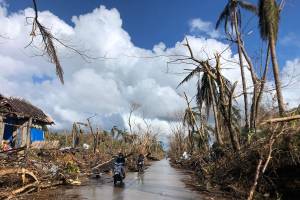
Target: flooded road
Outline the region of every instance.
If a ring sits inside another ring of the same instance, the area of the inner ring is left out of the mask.
[[[203,199],[199,193],[186,188],[184,183],[182,181],[186,176],[170,166],[168,160],[160,160],[162,161],[155,162],[146,170],[144,174],[132,173],[128,173],[125,181],[125,185],[121,187],[114,187],[111,178],[92,180],[86,186],[68,187],[59,188],[54,190],[50,190],[43,194],[43,191],[30,198],[35,199],[81,199],[96,200],[100,199],[111,200],[109,199],[118,200],[182,200]]]

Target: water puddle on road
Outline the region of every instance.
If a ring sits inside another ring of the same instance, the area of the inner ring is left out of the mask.
[[[89,180],[86,185],[80,186],[67,186],[59,187],[55,189],[42,191],[31,196],[30,199],[41,200],[55,199],[59,200],[80,199],[97,200],[95,199],[116,200],[183,200],[206,199],[204,196],[190,188],[187,188],[182,181],[187,176],[173,168],[172,168],[167,160],[162,160],[154,163],[142,174],[134,173],[128,173],[123,186],[114,187],[111,178],[109,177],[98,179]],[[28,196],[23,199],[29,199]]]

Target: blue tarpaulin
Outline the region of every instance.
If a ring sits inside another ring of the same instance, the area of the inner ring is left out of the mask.
[[[31,128],[31,142],[40,141],[44,141],[44,131],[40,129],[35,128]]]

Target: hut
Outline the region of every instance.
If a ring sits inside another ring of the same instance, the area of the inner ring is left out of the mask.
[[[10,97],[5,97],[0,94],[0,145],[3,140],[9,141],[12,148],[22,147],[25,146],[29,147],[32,142],[44,140],[44,134],[47,129],[47,125],[51,125],[54,124],[53,120],[40,109],[33,105],[29,102],[25,100],[20,98]]]

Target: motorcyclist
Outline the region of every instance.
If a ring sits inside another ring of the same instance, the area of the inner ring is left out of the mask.
[[[137,161],[137,165],[139,168],[140,166],[142,170],[143,169],[144,163],[144,155],[143,154],[139,154]]]
[[[116,160],[116,161],[117,164],[121,164],[122,166],[122,173],[124,178],[125,178],[125,174],[126,176],[125,171],[125,161],[126,163],[125,157],[122,152],[119,152],[118,156]]]
[[[143,154],[139,154],[137,161],[137,163],[144,162],[144,155]]]

